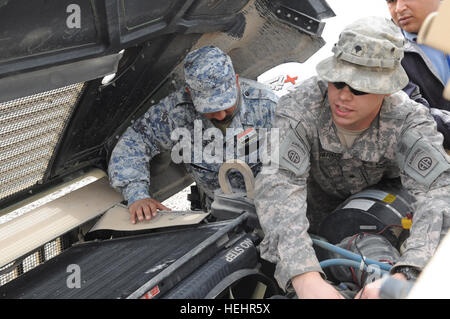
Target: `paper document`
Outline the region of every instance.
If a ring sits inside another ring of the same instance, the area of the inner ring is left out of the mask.
[[[173,226],[190,225],[199,223],[209,214],[202,211],[158,211],[157,216],[149,220],[140,221],[135,224],[131,224],[128,208],[121,204],[115,206],[106,212],[94,226],[90,231],[91,232],[102,229],[116,230],[121,231],[134,231],[139,230],[160,228]]]

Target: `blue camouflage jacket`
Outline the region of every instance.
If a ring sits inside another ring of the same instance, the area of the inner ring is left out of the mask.
[[[252,128],[261,128],[270,129],[278,97],[266,86],[255,81],[240,78],[241,99],[239,105],[239,110],[229,125],[226,136],[213,136],[218,130],[211,121],[196,111],[189,96],[184,88],[180,89],[163,99],[157,104],[150,107],[148,111],[126,130],[116,145],[110,158],[108,170],[111,186],[121,192],[130,205],[137,200],[151,197],[149,190],[151,180],[149,161],[158,154],[165,151],[172,151],[172,159],[182,157],[187,170],[193,179],[204,192],[210,200],[214,198],[214,191],[219,188],[218,179],[218,172],[222,162],[230,157],[230,149],[226,149],[226,145],[231,145],[231,141],[235,141],[235,146],[239,145],[236,139],[242,132]],[[245,190],[244,181],[240,174],[232,171],[229,175],[230,184],[235,189]],[[249,165],[256,177],[261,167],[260,162],[247,154],[244,159]],[[223,155],[223,160],[216,157],[217,163],[211,162],[211,156],[201,156],[211,154],[218,153],[218,145],[222,145]],[[189,150],[191,155],[182,154]],[[233,135],[228,133],[234,131]]]

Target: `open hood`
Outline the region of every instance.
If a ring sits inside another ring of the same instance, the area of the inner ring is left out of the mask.
[[[304,62],[325,44],[321,36],[324,25],[322,19],[335,16],[325,0],[151,0],[32,0],[0,1],[0,209],[18,201],[53,184],[76,177],[86,169],[96,167],[106,171],[109,156],[118,138],[129,125],[152,105],[183,83],[182,62],[186,54],[193,49],[208,44],[216,45],[231,56],[237,73],[244,77],[253,79],[273,67],[286,62]],[[166,198],[191,182],[183,167],[170,163],[170,158],[160,154],[152,164],[152,191],[158,199]]]

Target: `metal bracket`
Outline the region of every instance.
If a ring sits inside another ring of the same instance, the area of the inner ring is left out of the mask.
[[[247,193],[247,197],[254,200],[254,178],[253,173],[248,165],[244,162],[238,159],[234,159],[223,163],[219,170],[219,184],[224,194],[232,194],[232,189],[229,181],[226,174],[230,169],[235,169],[239,171],[243,176]]]
[[[284,22],[295,27],[308,34],[316,37],[320,37],[326,24],[317,19],[295,10],[282,5],[277,5],[279,6],[274,7],[274,12],[277,17]]]

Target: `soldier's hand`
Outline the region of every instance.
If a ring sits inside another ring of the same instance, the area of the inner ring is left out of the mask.
[[[292,280],[292,284],[297,294],[300,299],[344,299],[344,297],[331,285],[324,280],[318,272],[308,272],[295,277]]]
[[[360,290],[354,298],[355,299],[380,299],[379,295],[382,282],[383,279],[378,279],[371,283],[366,285],[363,289]],[[403,274],[399,273],[395,273],[397,274],[392,275],[393,278],[401,280],[406,280],[406,278]]]
[[[171,210],[162,204],[158,201],[154,199],[150,198],[146,198],[144,199],[138,200],[131,204],[129,208],[130,217],[131,223],[136,224],[136,219],[139,221],[147,220],[151,220],[151,218],[156,217],[158,210]]]

